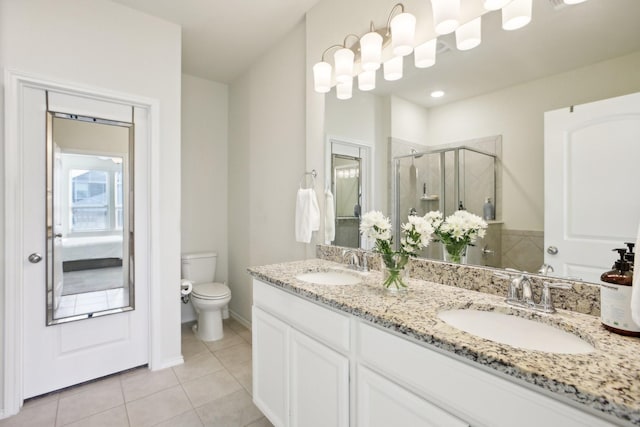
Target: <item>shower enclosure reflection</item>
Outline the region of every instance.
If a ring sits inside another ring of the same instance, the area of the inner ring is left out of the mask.
[[[459,209],[464,209],[481,217],[483,216],[483,205],[486,198],[497,199],[498,156],[494,153],[475,147],[462,144],[441,148],[422,147],[421,152],[412,147],[410,154],[393,157],[394,197],[392,218],[395,235],[394,241],[399,241],[400,224],[407,222],[408,215],[424,216],[427,212],[438,210],[446,217]],[[468,256],[472,264],[500,267],[500,221],[489,221],[489,227],[485,238],[476,242],[476,246],[469,248]],[[422,257],[442,260],[442,249],[440,244],[431,244],[418,255]]]
[[[48,116],[47,224],[48,230],[47,284],[48,288],[48,325],[133,309],[133,288],[132,271],[133,265],[131,217],[132,194],[131,188],[133,143],[131,124],[50,112]]]

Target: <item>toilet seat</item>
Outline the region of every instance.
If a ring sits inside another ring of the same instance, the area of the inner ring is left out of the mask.
[[[227,285],[223,283],[213,282],[207,283],[197,284],[193,286],[192,295],[195,297],[205,300],[214,300],[223,299],[229,297],[231,293]]]

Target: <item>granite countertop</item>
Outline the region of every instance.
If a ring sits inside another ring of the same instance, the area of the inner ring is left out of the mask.
[[[506,304],[503,297],[416,279],[408,279],[408,291],[393,294],[383,289],[381,273],[374,271],[364,274],[362,284],[344,286],[314,285],[294,278],[300,273],[345,267],[335,262],[317,259],[248,268],[249,273],[256,278],[304,297],[395,331],[527,382],[550,392],[635,425],[640,425],[640,339],[613,334],[603,328],[598,317],[564,310],[548,315],[515,308]],[[584,354],[559,354],[521,349],[487,340],[456,329],[438,318],[437,313],[443,310],[455,308],[474,308],[482,310],[497,311],[537,320],[576,334],[594,346],[595,352]]]

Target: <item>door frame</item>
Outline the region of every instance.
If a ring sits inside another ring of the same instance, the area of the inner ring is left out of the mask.
[[[135,212],[147,220],[145,247],[148,255],[135,269],[144,274],[143,278],[149,285],[149,329],[148,360],[150,369],[161,368],[160,330],[154,328],[152,320],[161,318],[161,293],[150,285],[158,282],[158,273],[161,265],[158,252],[154,250],[152,242],[160,241],[159,190],[160,166],[159,145],[159,100],[61,81],[8,69],[5,72],[4,85],[5,98],[4,161],[4,300],[2,349],[4,378],[2,417],[18,413],[23,403],[23,345],[24,329],[22,320],[24,315],[23,273],[24,267],[23,214],[24,184],[22,178],[22,164],[24,156],[21,130],[23,99],[23,88],[28,87],[52,91],[99,101],[130,105],[146,112],[144,122],[146,139],[138,143],[145,143],[148,156],[142,178],[147,184],[142,194],[136,194],[136,198],[142,198],[140,205],[147,207],[141,212]]]

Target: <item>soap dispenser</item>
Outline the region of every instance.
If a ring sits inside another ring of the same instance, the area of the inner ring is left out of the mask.
[[[484,220],[490,221],[491,220],[495,220],[495,208],[492,202],[490,197],[487,197],[483,206],[483,214]]]
[[[612,270],[606,272],[601,275],[601,318],[601,322],[607,330],[623,335],[640,337],[640,326],[635,323],[632,319],[630,310],[633,278],[630,264],[627,259],[627,250],[625,248],[612,250],[618,252],[620,259],[615,262]]]

